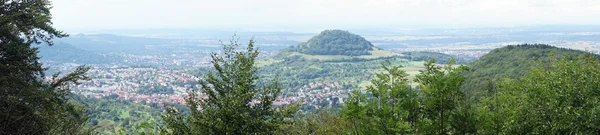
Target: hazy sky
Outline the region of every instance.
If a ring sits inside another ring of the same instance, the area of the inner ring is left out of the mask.
[[[71,30],[118,29],[175,28],[244,28],[280,30],[311,28],[315,29],[330,28],[355,29],[366,28],[389,28],[406,29],[416,27],[468,27],[555,24],[600,24],[600,0],[53,0],[53,14],[55,26],[61,29]]]

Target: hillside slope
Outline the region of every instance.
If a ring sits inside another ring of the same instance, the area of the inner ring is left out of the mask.
[[[313,37],[306,42],[300,44],[289,49],[289,51],[296,52],[313,55],[343,55],[352,56],[367,55],[371,55],[370,51],[374,50],[373,44],[362,37],[358,35],[342,30],[324,30],[320,34]]]
[[[71,45],[66,43],[58,42],[52,46],[44,45],[39,45],[39,52],[38,56],[40,56],[42,61],[48,64],[73,63],[84,64],[102,64],[114,62],[117,58],[110,58],[91,51],[85,50]]]
[[[93,52],[102,53],[119,53],[140,54],[144,55],[149,54],[155,54],[164,51],[165,48],[157,49],[153,49],[149,47],[154,46],[166,44],[173,40],[167,39],[151,38],[137,37],[123,36],[107,34],[92,34],[88,35],[80,34],[79,35],[75,35],[65,38],[57,39],[57,42],[62,42],[67,43],[75,47],[85,50]]]
[[[485,91],[491,89],[498,80],[502,78],[518,78],[527,74],[528,70],[535,66],[541,66],[537,64],[547,63],[552,60],[562,58],[573,59],[584,53],[583,51],[561,48],[551,46],[542,44],[524,44],[520,45],[513,45],[495,49],[491,51],[477,60],[469,64],[470,70],[465,76],[466,78],[462,88],[466,91]]]
[[[452,55],[435,52],[432,52],[421,51],[417,52],[406,52],[402,53],[403,56],[401,57],[412,61],[423,61],[428,60],[432,58],[434,58],[438,64],[448,64],[450,59],[453,58],[456,60],[456,64],[466,64],[472,62],[472,60],[466,59],[459,57],[454,56]]]

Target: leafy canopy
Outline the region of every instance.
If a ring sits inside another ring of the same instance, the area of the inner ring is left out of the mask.
[[[87,119],[84,108],[73,103],[70,99],[71,94],[68,86],[72,84],[78,84],[78,80],[85,80],[90,79],[83,74],[90,68],[81,66],[73,72],[60,77],[58,74],[51,76],[50,81],[43,80],[45,68],[39,62],[38,49],[31,47],[31,44],[39,44],[43,42],[52,45],[52,39],[55,37],[64,37],[68,35],[53,28],[52,26],[50,10],[50,2],[46,0],[3,0],[0,4],[0,82],[0,115],[0,134],[85,134],[90,133],[90,129],[86,127],[86,123]]]
[[[317,55],[344,55],[351,56],[368,55],[372,55],[369,51],[373,50],[374,46],[368,41],[362,37],[343,30],[325,30],[318,35],[313,37],[306,42],[302,43],[297,46],[288,49],[293,52],[298,52],[306,54]]]
[[[257,68],[255,65],[255,60],[259,53],[254,47],[254,41],[251,40],[246,48],[240,51],[236,50],[240,43],[236,40],[232,39],[229,44],[224,45],[222,54],[212,53],[212,63],[214,68],[214,72],[208,74],[200,81],[201,87],[200,91],[190,91],[187,100],[188,105],[192,111],[191,116],[183,116],[176,110],[170,109],[168,114],[163,117],[167,122],[168,128],[175,134],[271,134],[278,130],[279,126],[284,123],[284,118],[288,116],[296,111],[295,106],[285,107],[274,107],[273,102],[280,93],[281,89],[277,81],[273,81],[269,86],[257,86],[257,80],[259,79],[256,75]]]
[[[391,62],[387,61],[388,62],[380,67],[386,71],[383,73],[377,73],[375,78],[371,80],[372,85],[366,87],[367,93],[373,96],[369,99],[359,91],[355,91],[351,94],[342,111],[343,116],[355,127],[354,134],[393,134],[409,132],[415,128],[416,114],[418,113],[419,105],[417,93],[409,86],[408,75],[405,71],[401,70],[402,66],[391,66]]]
[[[600,120],[597,119],[600,112],[600,91],[600,69],[598,71],[599,61],[594,54],[584,54],[575,59],[564,58],[553,60],[547,63],[540,63],[525,76],[519,79],[506,79],[500,82],[497,91],[483,101],[485,111],[482,112],[482,116],[489,117],[485,121],[488,130],[481,132],[494,134],[500,132],[510,134],[595,134],[600,132]]]
[[[561,57],[568,59],[574,59],[586,52],[576,50],[554,47],[549,45],[541,44],[523,44],[519,45],[512,45],[495,49],[491,51],[474,62],[469,64],[470,71],[465,74],[466,79],[463,88],[466,92],[471,92],[475,94],[484,94],[488,89],[489,84],[494,84],[498,82],[503,78],[507,78],[516,79],[527,75],[528,71],[535,66],[535,61],[550,62],[551,59],[555,59]],[[600,56],[595,56],[599,58]]]

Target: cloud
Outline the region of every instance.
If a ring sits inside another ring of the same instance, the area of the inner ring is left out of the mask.
[[[60,28],[77,29],[141,28],[153,28],[196,27],[200,28],[221,27],[376,27],[407,27],[419,25],[441,27],[451,27],[522,25],[547,24],[600,24],[600,1],[594,0],[255,0],[251,1],[243,0],[114,0],[53,0],[54,6],[53,13],[55,25]]]

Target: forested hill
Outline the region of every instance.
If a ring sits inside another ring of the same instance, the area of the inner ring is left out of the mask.
[[[520,45],[512,45],[495,49],[491,51],[477,60],[469,64],[471,70],[464,75],[466,79],[463,85],[464,91],[483,90],[488,90],[494,87],[492,84],[496,84],[501,78],[511,78],[515,79],[520,77],[526,75],[529,70],[539,64],[548,63],[549,61],[563,58],[572,59],[576,58],[585,53],[584,51],[561,48],[543,44],[524,44]]]
[[[466,59],[459,57],[454,56],[452,55],[435,52],[430,52],[421,51],[417,52],[406,52],[402,53],[403,56],[401,57],[412,61],[423,61],[428,60],[432,58],[434,58],[438,64],[448,64],[450,59],[453,58],[455,59],[456,64],[466,64],[472,62],[472,60]]]
[[[369,51],[373,50],[374,46],[368,41],[359,35],[353,34],[347,31],[341,30],[325,30],[318,35],[313,37],[306,42],[300,44],[287,50],[294,52],[298,52],[306,54],[317,55],[344,55],[351,56],[368,55],[372,55]]]
[[[117,58],[107,57],[94,52],[78,48],[66,43],[60,42],[56,42],[53,46],[43,45],[39,45],[39,52],[38,56],[40,56],[42,62],[45,62],[45,64],[53,64],[68,63],[91,64],[101,64],[114,62]]]

